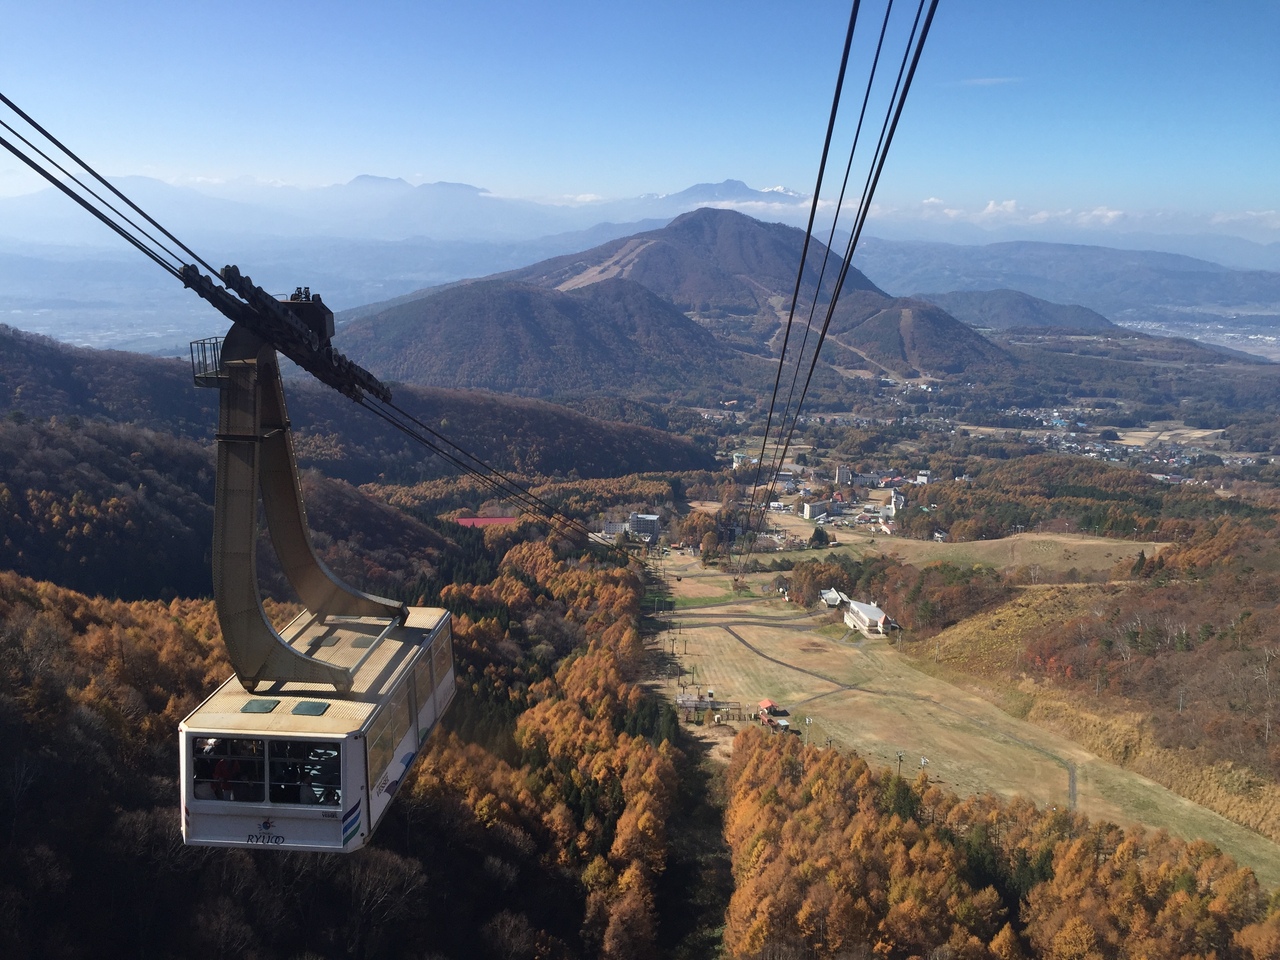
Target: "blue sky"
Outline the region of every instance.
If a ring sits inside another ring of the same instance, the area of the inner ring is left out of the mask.
[[[683,2],[367,2],[127,3],[0,0],[0,88],[108,174],[144,174],[176,182],[244,177],[306,185],[340,182],[362,173],[473,183],[504,195],[544,199],[583,196],[625,197],[736,177],[756,187],[812,188],[848,10],[846,3]],[[1062,218],[1172,230],[1210,222],[1280,234],[1280,56],[1280,2],[1239,0],[1226,4],[1074,0],[1070,3],[943,0],[877,198],[883,215],[985,221]],[[32,188],[8,156],[0,157],[0,195]],[[865,0],[864,23],[869,29],[882,0]],[[865,49],[850,76],[866,76]]]

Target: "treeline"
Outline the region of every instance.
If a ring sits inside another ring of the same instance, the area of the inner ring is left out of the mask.
[[[500,469],[529,477],[598,478],[650,471],[697,470],[714,466],[705,438],[698,442],[647,426],[606,422],[554,404],[478,392],[399,386],[396,391],[397,402],[426,425]],[[218,393],[193,387],[189,363],[120,352],[76,348],[0,325],[0,415],[22,422],[58,419],[131,424],[197,440],[211,441],[216,428]],[[288,379],[286,389],[300,463],[352,483],[382,482],[411,483],[454,474],[454,469],[423,446],[326,387],[306,379]]]
[[[645,652],[637,627],[641,588],[637,573],[593,560],[566,541],[529,540],[539,527],[475,531],[459,550],[467,559],[434,592],[454,609],[459,693],[445,730],[433,738],[371,850],[348,857],[184,848],[178,835],[176,723],[228,672],[210,602],[105,601],[4,573],[0,580],[0,819],[9,841],[0,851],[0,954],[7,957],[225,954],[254,957],[647,957],[697,936],[710,943],[716,921],[694,911],[704,899],[690,861],[671,871],[673,836],[683,829],[674,804],[696,810],[706,799],[684,795],[675,713],[640,686]]]
[[[863,602],[874,602],[891,614],[902,627],[918,632],[942,629],[976,613],[1002,603],[1012,595],[1013,587],[997,570],[979,565],[959,565],[946,562],[932,563],[919,567],[879,554],[858,561],[846,554],[831,554],[824,559],[807,560],[794,565],[788,577],[789,596],[795,602],[805,605],[817,604],[822,590],[835,589]]]
[[[629,508],[668,511],[683,497],[686,478],[701,476],[697,473],[669,474],[645,473],[605,478],[532,482],[526,489],[555,511],[577,519],[590,520],[611,510]],[[407,486],[377,483],[364,485],[362,489],[373,497],[425,518],[446,514],[488,516],[514,515],[520,512],[519,504],[495,496],[491,486],[470,475],[423,482]]]
[[[875,771],[857,756],[802,745],[798,738],[747,729],[738,735],[727,779],[726,837],[733,857],[735,888],[726,918],[725,949],[734,958],[952,957],[967,960],[1083,960],[1156,957],[1250,960],[1275,957],[1280,945],[1280,916],[1251,873],[1204,841],[1188,843],[1137,828],[1127,830],[1065,811],[1040,811],[1026,801],[1004,802],[989,795],[961,799],[922,778],[910,784],[885,769]]]
[[[0,567],[87,593],[133,599],[207,596],[210,592],[215,468],[213,451],[192,441],[142,427],[52,416],[48,421],[0,419]],[[374,501],[345,484],[306,471],[301,479],[317,551],[333,569],[375,592],[396,591],[431,570],[447,541],[398,511]],[[286,599],[290,592],[264,537],[258,559],[260,574],[268,594]]]
[[[1041,454],[995,464],[974,464],[969,480],[945,481],[907,490],[908,506],[898,520],[905,535],[926,538],[938,529],[949,533],[951,540],[993,539],[1049,521],[1069,521],[1073,529],[1082,533],[1170,542],[1187,539],[1206,522],[1226,514],[1272,524],[1269,513],[1240,500],[1225,500],[1202,486],[1162,484],[1141,472],[1111,466],[1086,458]]]

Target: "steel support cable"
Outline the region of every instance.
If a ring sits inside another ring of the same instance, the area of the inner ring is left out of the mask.
[[[391,404],[394,414],[387,411],[385,403],[376,408],[362,401],[363,406],[439,456],[465,474],[471,475],[504,499],[514,500],[528,511],[557,527],[583,535],[590,544],[592,531],[582,523],[566,515],[495,468],[485,465],[492,475],[485,474],[399,420],[397,414],[402,415],[479,463],[483,462],[433,430],[407,412]],[[624,551],[596,542],[600,546],[629,562],[633,558]]]
[[[538,515],[543,515],[532,500],[526,499],[525,492],[517,485],[510,481],[505,482],[483,473],[432,441],[400,420],[383,406],[376,406],[364,399],[356,402],[368,410],[428,449],[465,474],[471,475],[492,491],[506,499],[515,500]],[[554,522],[554,517],[546,517]]]
[[[818,207],[827,159],[834,132],[842,90],[861,0],[854,0],[852,7],[836,83],[807,226],[779,359],[779,363],[763,436],[760,456],[757,462],[757,469],[752,485],[753,491],[758,485],[782,374],[785,364],[788,344],[802,282],[809,244]]]
[[[901,94],[895,89],[895,101],[891,99],[892,120],[888,122],[887,132],[882,128],[881,142],[878,146],[876,158],[868,178],[848,246],[844,263],[829,305],[797,408],[797,419],[807,393],[819,355],[831,322],[837,301],[851,265],[852,254],[856,247],[898,123],[939,1],[930,0],[929,8],[912,53],[911,39],[903,60],[910,56],[910,66],[906,73],[905,83],[901,83]],[[921,0],[912,30],[914,40],[925,0]],[[795,426],[794,421],[783,447],[784,456],[793,435]]]
[[[105,208],[117,217],[118,221],[153,244],[152,249],[161,252],[179,266],[183,263],[182,258],[175,253],[80,179],[4,120],[0,120],[0,126],[19,140],[30,150],[73,182],[100,205],[99,209]]]
[[[564,515],[549,503],[531,492],[493,466],[446,437],[409,412],[393,403],[386,403],[389,407],[421,429],[458,452],[491,476],[495,477],[510,490],[515,491],[523,503],[534,506],[535,512],[543,513],[549,519],[553,518],[547,514],[553,514],[587,534],[592,533],[585,525]],[[463,467],[470,472],[477,473],[473,468]]]
[[[814,300],[812,304],[783,415],[780,421],[779,434],[786,434],[786,440],[778,447],[770,468],[770,477],[765,494],[761,501],[759,527],[763,531],[768,511],[768,505],[772,500],[776,486],[777,471],[785,461],[791,438],[798,421],[804,396],[797,405],[788,430],[787,425],[799,372],[803,364],[804,350],[812,325],[843,204],[870,98],[878,70],[878,66],[893,7],[893,0],[888,0],[864,94],[844,176],[829,234],[827,249],[819,274]],[[754,527],[754,512],[755,492],[754,485],[749,509],[747,530],[749,537]],[[812,358],[815,364],[823,341],[821,336]],[[754,551],[755,539],[752,535],[747,549],[748,557]],[[832,304],[839,297],[838,285],[832,292]],[[911,46],[910,36],[903,59],[904,65]],[[912,31],[912,38],[919,21],[919,10]],[[902,76],[901,67],[896,81],[900,84]],[[880,137],[883,142],[883,126]],[[895,83],[894,96],[898,91]],[[873,153],[872,164],[876,160]]]
[[[516,492],[505,486],[499,481],[473,468],[452,454],[446,449],[434,443],[422,434],[414,430],[385,410],[361,401],[360,404],[398,430],[425,447],[462,473],[471,475],[493,493],[507,500],[514,500],[527,509],[534,509],[533,504],[524,502]]]
[[[815,297],[810,309],[786,403],[780,421],[780,433],[786,428],[804,355],[830,258],[835,235],[870,98],[893,6],[893,0],[888,0],[855,131],[824,254],[815,289]],[[760,511],[760,530],[764,529],[768,503],[771,499],[775,484],[771,481]],[[782,456],[775,456],[770,465],[770,476],[775,477],[784,460],[785,450],[778,448]],[[753,529],[754,489],[753,483],[752,505],[748,511],[748,534]],[[748,557],[754,551],[754,537],[747,549]]]
[[[202,265],[214,276],[219,276],[218,270],[212,266],[178,239],[90,166],[1,92],[0,101],[11,109],[26,122],[76,163],[154,227],[160,231],[196,262]]]
[[[814,299],[810,309],[789,392],[779,425],[784,427],[790,415],[792,402],[807,343],[817,309],[820,293],[832,252],[832,247],[859,142],[860,136],[878,68],[879,61],[893,6],[893,0],[888,0],[858,119],[827,242],[816,286]],[[774,460],[776,467],[781,468],[781,462]]]
[[[181,279],[179,271],[141,241],[76,192],[5,138],[0,135],[0,145],[7,150],[58,189],[157,264],[176,278]]]
[[[447,449],[439,445],[408,425],[391,411],[399,409],[383,404],[375,405],[366,398],[362,398],[358,403],[382,419],[435,453],[448,463],[464,473],[472,475],[491,490],[507,499],[515,499],[524,506],[534,507],[533,501],[526,499],[525,492],[520,487],[499,474],[497,477],[487,474],[463,460]]]

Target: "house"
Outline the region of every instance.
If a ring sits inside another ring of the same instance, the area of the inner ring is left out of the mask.
[[[849,628],[858,630],[867,636],[880,635],[886,635],[892,626],[892,622],[885,612],[875,605],[851,600],[844,615],[844,621]]]
[[[821,590],[820,595],[821,600],[830,608],[839,607],[845,603],[850,602],[848,597],[841,592],[833,588]]]

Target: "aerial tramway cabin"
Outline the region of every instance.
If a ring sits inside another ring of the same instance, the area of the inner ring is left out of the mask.
[[[347,395],[391,396],[371,375],[328,350],[333,314],[301,288],[291,301],[277,302],[229,266],[221,276],[257,313],[249,315],[190,267],[183,280],[237,318],[228,335],[192,344],[195,384],[221,390],[214,519],[213,582],[218,619],[234,674],[181,723],[179,730],[182,831],[188,845],[350,853],[368,844],[429,734],[454,697],[451,615],[443,609],[415,607],[360,591],[339,580],[315,554],[307,524],[276,353],[277,343],[289,345],[293,356]],[[264,613],[256,569],[260,508],[282,571],[305,609],[279,631]]]
[[[354,669],[351,690],[337,698],[329,685],[296,681],[276,682],[253,694],[232,676],[180,724],[183,830],[187,843],[215,846],[270,846],[280,849],[347,852],[363,847],[384,815],[424,741],[454,697],[450,615],[442,609],[411,607],[403,626],[371,618],[343,618],[327,624],[298,624],[292,644],[299,649],[312,648],[327,662]]]

